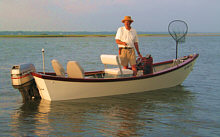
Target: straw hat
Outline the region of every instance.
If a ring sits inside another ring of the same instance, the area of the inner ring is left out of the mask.
[[[122,21],[123,24],[125,21],[130,21],[132,24],[133,20],[132,21],[131,16],[125,16],[123,20]]]

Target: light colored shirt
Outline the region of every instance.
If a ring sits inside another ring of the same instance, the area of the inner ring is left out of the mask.
[[[123,27],[118,28],[115,38],[116,39],[123,41],[121,42],[126,42],[127,44],[126,48],[127,47],[134,47],[132,48],[136,47],[134,45],[135,42],[138,42],[138,38],[136,30],[132,28],[129,30],[126,29],[124,25]],[[118,44],[118,47],[124,47],[126,46],[122,45]]]

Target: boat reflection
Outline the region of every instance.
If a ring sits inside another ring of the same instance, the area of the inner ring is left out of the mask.
[[[192,107],[191,103],[194,98],[193,94],[185,89],[181,86],[177,86],[177,87],[166,89],[156,91],[132,94],[116,96],[95,98],[75,100],[66,101],[50,102],[43,100],[39,101],[25,102],[17,112],[12,116],[14,120],[13,120],[11,125],[17,132],[12,134],[12,136],[36,136],[54,135],[71,136],[76,135],[83,136],[85,135],[90,136],[94,134],[102,136],[142,136],[148,131],[153,131],[151,130],[163,122],[166,126],[165,118],[174,117],[178,119],[178,117],[183,115],[188,116],[192,114],[187,111],[186,107]]]
[[[48,115],[50,111],[50,102],[44,100],[30,101],[31,100],[24,102],[20,109],[16,111],[16,113],[12,115],[12,117],[13,121],[12,121],[10,126],[16,131],[11,133],[12,136],[32,136],[32,135],[36,136],[47,135],[50,128],[49,120]]]

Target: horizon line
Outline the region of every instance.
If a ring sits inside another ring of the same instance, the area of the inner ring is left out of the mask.
[[[115,32],[118,30],[106,31],[87,31],[83,30],[73,31],[57,30],[0,30],[0,32]],[[214,32],[210,31],[212,32],[204,31],[188,31],[191,33],[220,33],[220,32],[214,31],[216,32],[212,31]],[[167,31],[147,31],[135,30],[138,32],[169,32]]]

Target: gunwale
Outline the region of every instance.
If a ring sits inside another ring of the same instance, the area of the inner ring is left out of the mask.
[[[139,76],[126,77],[120,78],[106,78],[108,79],[100,78],[77,78],[59,77],[55,76],[55,73],[50,73],[50,72],[43,74],[45,73],[39,72],[31,72],[31,75],[42,79],[53,80],[58,81],[75,82],[112,82],[127,81],[136,80],[145,79],[162,75],[181,68],[189,64],[193,61],[197,59],[199,55],[200,54],[196,54],[187,56],[188,58],[182,63],[176,66],[171,67],[167,69],[150,74]],[[152,64],[155,66],[163,65],[166,64],[171,63],[174,61],[172,60],[168,60],[170,61],[166,61]],[[97,74],[101,74],[105,72],[103,71],[93,71],[91,72],[85,72],[85,75]]]

